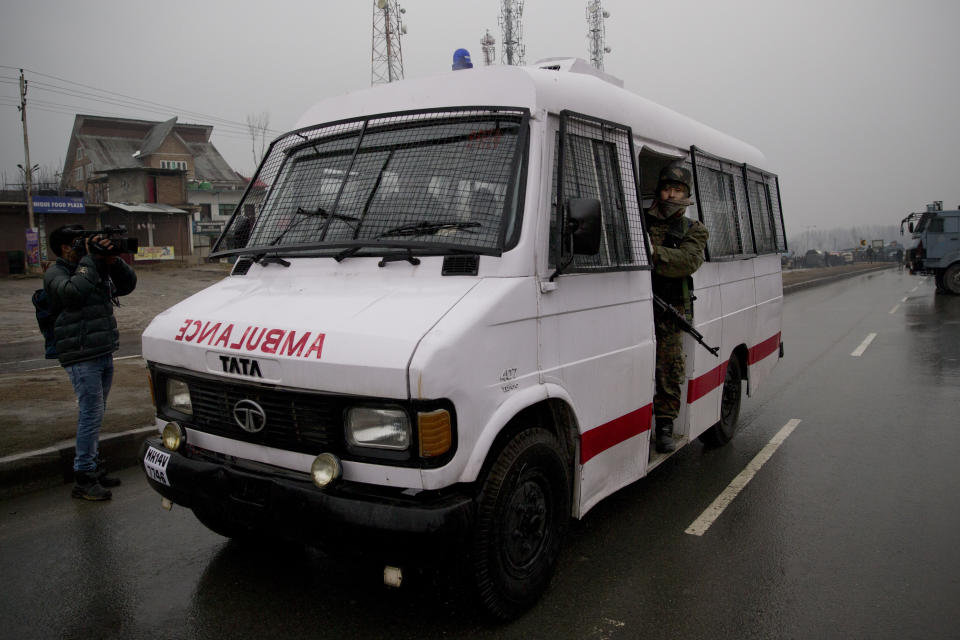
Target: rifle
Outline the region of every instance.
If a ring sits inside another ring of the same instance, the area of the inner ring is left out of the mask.
[[[718,352],[720,347],[710,347],[704,341],[703,335],[692,325],[673,307],[654,293],[653,301],[656,308],[665,313],[675,321],[681,329],[690,335],[701,345],[716,357],[719,357]]]

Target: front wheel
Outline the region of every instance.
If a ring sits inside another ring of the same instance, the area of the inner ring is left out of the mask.
[[[699,439],[709,446],[719,447],[726,444],[732,439],[737,427],[741,403],[742,391],[742,374],[738,357],[732,356],[728,362],[722,394],[720,420],[701,435]]]
[[[499,453],[485,479],[478,499],[477,520],[472,543],[472,555],[475,584],[481,603],[494,617],[504,620],[513,619],[534,604],[546,589],[553,574],[570,515],[571,486],[569,466],[556,438],[545,429],[535,428],[518,433]]]
[[[946,269],[941,277],[943,288],[947,291],[956,295],[960,295],[960,263],[955,263]]]

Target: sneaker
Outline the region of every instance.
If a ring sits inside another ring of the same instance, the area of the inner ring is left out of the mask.
[[[96,473],[84,472],[76,472],[75,477],[75,484],[71,493],[72,497],[82,499],[93,501],[99,501],[108,500],[112,497],[112,493],[99,482]]]

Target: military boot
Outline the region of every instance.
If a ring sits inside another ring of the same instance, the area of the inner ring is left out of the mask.
[[[112,496],[111,492],[100,484],[95,471],[90,472],[75,472],[75,484],[71,492],[72,497],[86,500],[97,501],[109,500]]]
[[[657,453],[668,453],[675,451],[675,445],[673,439],[673,419],[664,417],[656,417],[655,422],[655,448]]]

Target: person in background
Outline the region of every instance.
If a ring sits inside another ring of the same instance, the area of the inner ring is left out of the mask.
[[[117,298],[131,293],[135,288],[137,280],[134,270],[110,251],[114,248],[108,238],[100,235],[86,237],[80,224],[56,228],[49,237],[49,245],[58,259],[44,274],[44,284],[52,316],[56,318],[54,325],[55,347],[59,361],[66,371],[76,394],[79,408],[74,464],[75,484],[72,490],[72,497],[95,501],[111,499],[112,494],[109,488],[120,485],[120,480],[107,475],[99,458],[99,434],[113,375],[113,352],[119,348],[119,334],[113,308],[118,303]]]

